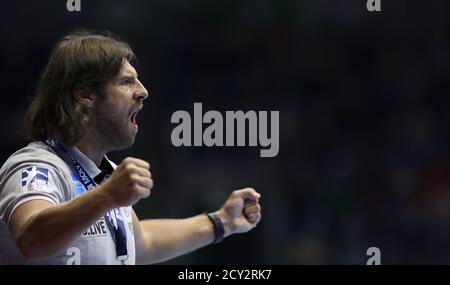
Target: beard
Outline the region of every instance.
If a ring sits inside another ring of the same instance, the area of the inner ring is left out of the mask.
[[[104,146],[105,149],[114,150],[121,150],[132,146],[135,140],[136,133],[130,130],[129,114],[120,114],[115,107],[110,105],[105,99],[94,112],[94,119],[98,136],[98,140],[99,144]]]

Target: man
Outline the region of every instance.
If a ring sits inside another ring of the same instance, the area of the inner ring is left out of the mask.
[[[129,147],[133,144],[138,128],[136,117],[149,93],[140,82],[134,66],[135,55],[127,44],[108,35],[101,35],[83,31],[67,35],[57,43],[41,76],[36,95],[27,113],[26,120],[30,135],[34,142],[13,154],[0,169],[0,263],[39,264],[147,264],[164,261],[221,240],[230,234],[247,232],[256,226],[261,218],[259,201],[260,195],[251,188],[234,191],[221,209],[213,213],[177,220],[139,220],[131,206],[150,195],[153,184],[150,166],[148,162],[135,158],[126,158],[117,167],[105,156],[108,152]]]

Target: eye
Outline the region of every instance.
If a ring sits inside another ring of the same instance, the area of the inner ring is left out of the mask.
[[[126,80],[122,80],[120,83],[120,85],[127,86],[132,84],[132,79],[124,79]]]

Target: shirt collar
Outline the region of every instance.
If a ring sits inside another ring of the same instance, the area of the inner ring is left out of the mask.
[[[102,171],[99,167],[82,152],[77,148],[75,147],[69,147],[71,148],[67,148],[68,153],[82,166],[88,175],[92,178],[93,178],[100,174]],[[103,165],[103,160],[107,159],[106,156],[102,159],[102,163]]]
[[[75,160],[82,166],[86,173],[93,179],[101,173],[103,172],[106,174],[111,175],[117,166],[115,163],[108,159],[106,155],[103,157],[99,167],[90,159],[82,152],[76,147],[65,147],[57,142],[58,141],[51,139],[46,140],[48,141],[42,142],[44,143],[54,149],[52,150],[58,154],[56,155],[62,155],[68,159],[71,157]],[[65,153],[66,154],[62,154],[57,151],[57,147],[58,143]]]

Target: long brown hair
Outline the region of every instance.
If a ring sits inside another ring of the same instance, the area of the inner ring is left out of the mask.
[[[67,146],[73,146],[83,134],[82,126],[90,121],[90,115],[77,100],[73,95],[75,88],[86,87],[101,95],[105,82],[119,73],[124,58],[133,64],[136,59],[133,52],[128,44],[114,37],[109,31],[101,34],[84,30],[80,30],[62,37],[55,46],[52,52],[48,63],[42,73],[37,88],[36,95],[32,101],[25,117],[25,125],[29,138],[33,140],[42,140],[46,138],[52,138],[57,139]]]

